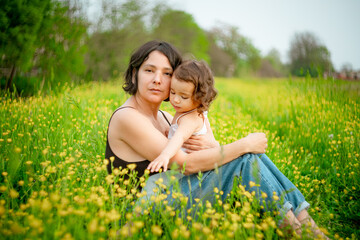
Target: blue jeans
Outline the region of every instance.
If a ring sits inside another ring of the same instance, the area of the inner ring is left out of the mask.
[[[217,187],[219,191],[223,191],[222,200],[224,201],[233,188],[234,178],[241,178],[241,183],[247,191],[251,192],[255,191],[256,196],[263,205],[271,206],[275,206],[280,213],[282,219],[289,210],[293,210],[296,217],[302,210],[309,208],[310,204],[306,202],[303,195],[289,179],[283,175],[270,159],[264,154],[245,154],[220,167],[217,169],[204,172],[200,179],[198,174],[194,174],[186,176],[177,172],[174,176],[179,184],[182,194],[188,198],[187,208],[190,208],[195,203],[194,199],[199,199],[203,202],[207,201],[214,203],[215,199],[214,188]],[[148,194],[138,199],[136,206],[140,201],[149,203],[152,195],[154,195],[153,189],[158,187],[158,180],[162,177],[162,184],[168,185],[171,181],[168,172],[152,175],[147,181],[145,186],[142,190]],[[170,193],[166,199],[170,202],[173,200],[172,195],[172,186],[169,187]],[[274,192],[283,201],[273,201]],[[250,186],[250,181],[257,184]],[[266,196],[265,200],[262,196]],[[261,193],[267,193],[263,195]]]

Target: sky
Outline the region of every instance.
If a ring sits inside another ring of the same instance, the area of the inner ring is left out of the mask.
[[[203,29],[208,30],[220,23],[226,23],[238,27],[239,33],[251,40],[254,46],[260,50],[262,55],[266,55],[273,47],[280,52],[282,61],[287,63],[290,43],[295,34],[306,31],[311,32],[318,38],[321,43],[327,47],[331,54],[331,59],[337,71],[345,64],[350,64],[354,70],[360,70],[360,0],[169,0],[166,1],[171,8],[185,11],[193,16],[198,25]]]

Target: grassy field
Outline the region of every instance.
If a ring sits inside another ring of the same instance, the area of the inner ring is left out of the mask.
[[[285,233],[277,228],[274,213],[260,214],[258,201],[241,186],[237,186],[226,202],[219,201],[215,204],[203,203],[196,210],[199,214],[198,218],[182,217],[185,210],[189,213],[195,209],[173,208],[162,201],[162,194],[156,198],[157,206],[155,214],[147,210],[139,216],[139,209],[131,207],[138,194],[133,172],[125,168],[108,177],[106,172],[104,155],[107,125],[112,112],[125,101],[126,97],[122,90],[120,81],[107,83],[98,83],[74,88],[66,87],[63,93],[52,96],[21,99],[2,94],[0,108],[0,239],[120,239],[131,236],[135,239],[228,239],[282,239]],[[360,84],[328,80],[257,80],[215,79],[220,94],[211,107],[209,117],[215,136],[223,145],[253,132],[265,132],[269,140],[268,155],[285,175],[300,189],[311,206],[310,214],[330,237],[336,239],[359,239],[360,232]],[[161,109],[174,113],[169,104],[165,103]],[[134,224],[128,227],[118,224],[131,220]],[[182,207],[186,199],[179,194],[177,197]],[[130,180],[122,180],[125,174],[130,174]],[[222,193],[214,188],[214,193],[218,196]]]

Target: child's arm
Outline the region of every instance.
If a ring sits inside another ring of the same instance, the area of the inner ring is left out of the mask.
[[[162,166],[166,172],[169,161],[178,151],[186,140],[204,123],[201,117],[199,117],[197,111],[186,115],[180,118],[178,124],[179,126],[175,133],[159,156],[149,164],[147,168],[152,172],[158,171]]]

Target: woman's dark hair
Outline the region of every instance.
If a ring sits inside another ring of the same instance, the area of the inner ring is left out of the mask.
[[[190,82],[194,84],[193,100],[200,103],[199,108],[198,106],[197,110],[200,114],[204,111],[207,111],[211,103],[215,98],[217,94],[217,91],[214,86],[214,80],[213,75],[209,67],[205,61],[189,60],[184,62],[179,66],[175,69],[174,76],[175,78],[180,81]]]
[[[175,70],[177,66],[181,64],[182,60],[181,56],[177,49],[169,43],[162,41],[153,40],[146,43],[139,47],[132,55],[127,69],[124,75],[125,81],[124,79],[123,89],[129,94],[133,95],[137,92],[138,86],[138,72],[140,67],[144,61],[146,61],[150,53],[154,51],[158,51],[164,54],[168,59],[173,70]],[[134,82],[132,81],[134,76]]]

